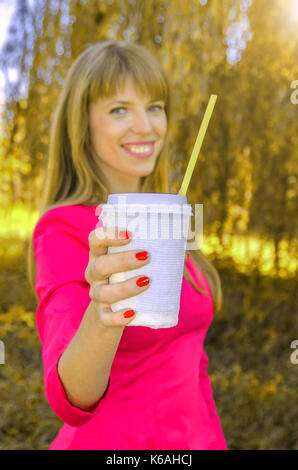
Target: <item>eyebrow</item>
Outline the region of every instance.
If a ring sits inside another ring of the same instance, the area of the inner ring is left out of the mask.
[[[107,106],[115,103],[123,104],[128,105],[133,104],[133,103],[129,101],[115,100],[116,101],[111,101],[107,103]],[[148,102],[150,103],[148,104],[159,101],[163,101],[164,103],[164,100],[160,99],[154,99]]]

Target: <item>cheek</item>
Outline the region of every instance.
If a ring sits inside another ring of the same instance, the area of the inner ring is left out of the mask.
[[[161,124],[161,127],[164,138],[167,132],[167,119],[165,116]]]
[[[166,134],[167,130],[167,119],[165,119],[164,131]]]
[[[163,112],[163,115],[161,117],[161,125],[164,129],[166,132],[167,128],[167,116],[165,112]]]
[[[109,136],[109,129],[106,122],[104,118],[96,116],[91,115],[89,119],[89,126],[91,139],[93,143],[98,145],[103,141]]]

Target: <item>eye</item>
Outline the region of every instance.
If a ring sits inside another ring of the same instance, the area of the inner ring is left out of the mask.
[[[156,108],[157,108],[157,111],[162,111],[164,108],[164,106],[158,105],[154,105],[149,109]]]
[[[160,105],[153,105],[148,108],[149,110],[153,110],[153,112],[159,112],[163,110],[164,108],[164,106]],[[124,111],[128,108],[122,107],[117,107],[110,110],[110,114],[123,114],[122,112],[120,113],[120,110],[124,110]]]
[[[110,114],[121,114],[118,112],[116,112],[122,109],[126,109],[123,107],[116,107],[118,108],[113,108],[110,112]]]

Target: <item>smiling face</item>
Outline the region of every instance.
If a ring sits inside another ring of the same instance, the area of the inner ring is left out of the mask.
[[[152,101],[154,97],[142,96],[134,85],[133,79],[128,76],[124,83],[124,87],[112,98],[100,98],[95,103],[91,103],[89,111],[89,125],[92,148],[96,155],[98,166],[104,177],[110,192],[118,193],[125,192],[139,192],[140,177],[149,175],[154,169],[157,158],[163,147],[167,130],[167,119],[164,107],[165,103],[161,100]]]

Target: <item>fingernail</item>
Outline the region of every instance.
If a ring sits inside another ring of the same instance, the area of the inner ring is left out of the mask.
[[[147,259],[149,255],[147,251],[144,251],[136,253],[136,255],[135,255],[138,260],[145,260]]]
[[[124,231],[119,231],[119,238],[122,239],[128,239],[132,237],[132,233],[126,230]]]
[[[130,318],[130,317],[134,316],[135,313],[134,310],[126,310],[128,311],[124,312],[123,316],[126,318]]]
[[[147,276],[142,276],[144,277],[140,277],[136,282],[136,284],[140,287],[141,287],[145,286],[149,284],[150,280]]]

